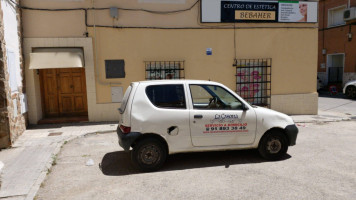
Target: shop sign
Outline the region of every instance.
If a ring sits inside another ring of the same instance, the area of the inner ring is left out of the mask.
[[[284,23],[288,22],[299,23],[317,23],[318,7],[318,3],[309,1],[259,1],[242,1],[234,0],[236,1],[220,0],[202,0],[201,12],[202,14],[201,18],[202,22],[228,22],[226,23],[236,22],[247,23],[245,22],[262,23]]]
[[[257,22],[255,21],[262,22],[277,22],[278,18],[278,2],[251,2],[229,1],[221,1],[221,22]]]

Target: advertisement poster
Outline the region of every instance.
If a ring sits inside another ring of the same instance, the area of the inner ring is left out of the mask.
[[[317,2],[294,1],[293,1],[280,1],[279,4],[279,15],[278,22],[301,22],[303,23],[310,22],[314,23],[317,22]]]

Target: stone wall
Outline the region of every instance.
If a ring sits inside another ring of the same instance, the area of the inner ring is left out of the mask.
[[[356,80],[356,72],[352,73],[349,73],[345,72],[343,76],[343,84],[344,86],[347,82],[351,81]]]
[[[12,93],[10,87],[9,82],[10,78],[9,77],[6,53],[6,42],[4,38],[4,32],[3,13],[1,7],[2,6],[0,3],[0,39],[1,43],[0,52],[0,149],[8,147],[26,130],[27,114],[22,112],[21,105],[22,107],[21,99],[25,94],[24,87],[25,89],[24,82],[24,66],[23,61],[22,50],[21,45],[19,50],[20,60],[20,68],[22,80],[22,86],[18,87],[17,91]],[[22,43],[21,38],[22,38],[21,31],[21,13],[19,9],[17,9],[16,17],[18,24],[18,35],[13,37],[17,37],[20,42],[20,44]]]
[[[8,82],[5,75],[6,58],[5,49],[4,36],[4,32],[3,15],[1,7],[1,3],[0,6],[0,43],[1,41],[0,50],[0,148],[4,148],[9,146],[11,145],[10,141],[10,135],[9,124],[7,108],[7,96],[8,86]]]

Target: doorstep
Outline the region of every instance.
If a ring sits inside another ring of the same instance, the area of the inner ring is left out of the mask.
[[[62,117],[50,118],[46,118],[39,120],[37,124],[56,124],[69,123],[84,122],[88,122],[88,116],[76,116],[74,117]]]

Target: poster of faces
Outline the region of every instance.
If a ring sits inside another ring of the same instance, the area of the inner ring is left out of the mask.
[[[290,2],[280,2],[279,5],[279,9],[278,22],[299,22],[303,23],[308,22],[317,22],[317,2],[296,1],[292,1]]]

